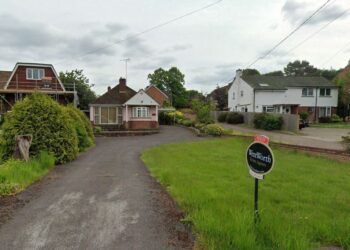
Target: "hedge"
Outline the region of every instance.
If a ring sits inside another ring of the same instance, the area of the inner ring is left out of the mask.
[[[236,112],[229,112],[226,117],[226,122],[230,124],[240,124],[244,123],[244,117],[243,115]]]
[[[49,96],[41,93],[33,93],[22,100],[17,102],[13,107],[12,112],[8,113],[5,118],[5,121],[2,127],[3,132],[1,140],[2,143],[1,148],[2,157],[4,160],[9,159],[13,155],[15,148],[15,136],[19,135],[30,134],[34,137],[30,148],[30,156],[37,156],[42,151],[46,151],[52,154],[55,158],[57,163],[64,163],[72,160],[76,158],[79,152],[78,143],[78,138],[76,130],[74,126],[71,122],[71,118],[56,101],[52,100]]]
[[[258,113],[260,114],[255,114],[254,119],[254,127],[258,129],[271,130],[281,130],[283,123],[283,119],[281,116],[269,114],[267,113]]]

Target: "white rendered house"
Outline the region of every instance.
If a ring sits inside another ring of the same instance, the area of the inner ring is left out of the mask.
[[[228,94],[228,107],[230,111],[249,112],[263,112],[293,114],[297,114],[301,112],[308,112],[310,120],[316,120],[320,117],[331,116],[336,111],[338,100],[338,89],[335,84],[322,77],[304,77],[282,76],[263,76],[259,75],[253,76],[242,76],[242,70],[236,70],[236,76],[229,89]]]

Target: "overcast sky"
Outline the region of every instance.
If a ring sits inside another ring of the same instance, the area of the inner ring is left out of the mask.
[[[0,70],[12,70],[16,62],[52,63],[58,72],[75,69],[83,69],[98,94],[102,94],[109,86],[114,86],[120,76],[125,76],[124,63],[120,60],[127,57],[131,59],[128,69],[128,85],[137,90],[148,85],[147,75],[159,67],[168,68],[175,65],[185,74],[186,88],[199,90],[205,93],[214,89],[218,83],[221,87],[234,77],[236,68],[242,68],[267,51],[320,6],[325,0],[252,0],[248,1],[224,0],[208,9],[194,14],[138,37],[119,43],[115,43],[158,24],[162,23],[214,2],[217,0],[149,0],[145,1],[129,0],[14,0],[0,0]],[[346,66],[350,56],[350,11],[293,51],[288,51],[350,7],[350,0],[331,0],[327,7],[266,59],[260,61],[253,67],[262,72],[281,70],[290,60],[305,59],[320,68],[337,68]],[[337,51],[340,52],[330,60]],[[87,55],[91,50],[96,52]]]

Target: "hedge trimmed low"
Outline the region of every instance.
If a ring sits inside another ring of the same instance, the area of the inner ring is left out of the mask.
[[[236,112],[229,112],[226,117],[226,122],[230,124],[240,124],[244,123],[244,119],[243,115]]]
[[[258,113],[260,114],[255,114],[254,119],[254,127],[258,129],[271,130],[281,130],[283,123],[283,119],[281,116],[269,114],[267,113]]]

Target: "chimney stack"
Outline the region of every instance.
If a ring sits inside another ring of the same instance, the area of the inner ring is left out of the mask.
[[[109,85],[107,89],[108,89],[108,93],[111,89],[111,88]]]
[[[239,70],[236,70],[236,78],[241,78],[243,74],[243,71],[241,69],[237,69]]]
[[[121,93],[125,93],[126,91],[126,79],[121,77],[119,80],[119,92]]]

